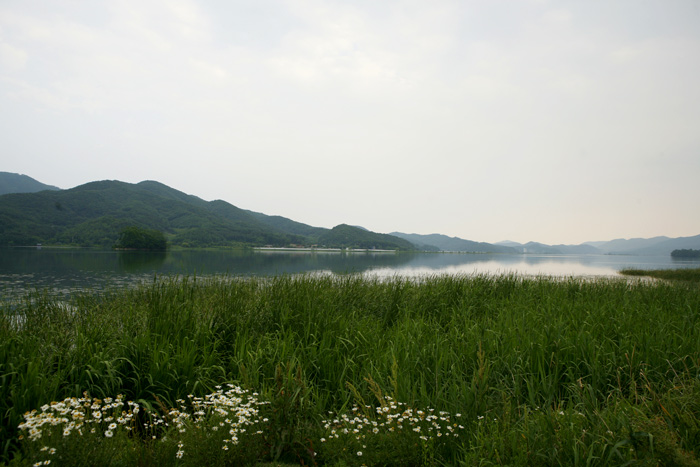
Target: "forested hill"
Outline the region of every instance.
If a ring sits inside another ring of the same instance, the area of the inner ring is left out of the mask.
[[[326,232],[319,238],[319,242],[323,244],[331,244],[346,248],[377,249],[392,249],[411,250],[416,248],[411,242],[392,235],[373,233],[362,228],[341,224]]]
[[[46,190],[59,190],[59,188],[54,186],[44,184],[26,175],[6,172],[0,172],[0,195],[11,193],[31,193]]]
[[[315,227],[294,221],[284,217],[275,215],[273,216],[251,211],[245,211],[252,215],[260,221],[267,225],[290,233],[314,238],[318,238],[328,230],[323,228]]]
[[[163,232],[171,245],[188,247],[227,246],[309,246],[314,245],[332,247],[367,245],[378,248],[408,249],[401,239],[392,236],[398,243],[392,247],[386,235],[363,232],[362,242],[336,243],[333,236],[320,240],[330,230],[308,226],[283,218],[247,211],[220,200],[209,202],[154,181],[132,184],[116,181],[97,181],[66,190],[0,195],[0,245],[17,245],[50,244],[111,247],[117,241],[120,231],[127,227],[135,226]]]

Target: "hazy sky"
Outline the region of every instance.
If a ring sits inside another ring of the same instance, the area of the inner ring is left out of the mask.
[[[322,227],[348,223],[379,232],[440,233],[478,241],[538,241],[551,244],[665,235],[672,237],[700,235],[700,0],[487,1],[155,0],[80,1],[2,0],[0,4],[0,171],[24,173],[44,183],[69,188],[91,181],[109,179],[134,183],[151,179],[207,200],[223,199],[237,206]]]

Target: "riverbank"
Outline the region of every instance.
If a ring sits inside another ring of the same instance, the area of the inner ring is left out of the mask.
[[[351,275],[160,279],[129,289],[92,291],[76,295],[66,304],[38,291],[27,295],[20,306],[3,310],[0,328],[0,410],[4,414],[0,440],[5,458],[24,456],[27,465],[52,455],[53,463],[88,464],[101,457],[118,463],[215,465],[225,462],[281,461],[325,465],[406,465],[485,462],[510,465],[567,464],[615,465],[633,461],[665,464],[698,461],[700,450],[700,289],[682,284],[604,279],[597,280],[526,278],[517,275],[429,276],[413,279],[378,279]],[[104,422],[104,431],[73,438],[56,434],[32,443],[28,433],[18,429],[25,413],[56,401],[83,397],[84,392],[101,403],[120,394],[142,409],[129,420],[131,431],[119,431],[121,422]],[[256,424],[224,449],[214,414],[194,422],[192,398],[205,398],[229,383],[256,395],[258,414],[249,416]],[[172,413],[191,414],[181,433],[175,421],[187,419]],[[104,436],[111,423],[116,424],[111,436]]]

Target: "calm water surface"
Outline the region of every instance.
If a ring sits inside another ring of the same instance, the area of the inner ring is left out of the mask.
[[[151,280],[156,276],[206,276],[220,274],[232,276],[261,276],[308,273],[333,274],[357,273],[382,277],[410,277],[441,274],[493,274],[510,273],[526,275],[605,277],[619,277],[618,271],[624,268],[658,269],[665,268],[700,267],[699,260],[674,260],[669,256],[575,255],[516,255],[494,254],[418,253],[364,253],[269,251],[206,251],[196,250],[164,252],[127,252],[92,250],[88,249],[13,248],[0,250],[0,294],[7,296],[29,289],[50,289],[59,293],[65,293],[86,288],[93,289],[124,286]]]

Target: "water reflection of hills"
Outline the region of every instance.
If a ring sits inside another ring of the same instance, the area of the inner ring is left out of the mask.
[[[280,251],[262,252],[247,250],[187,250],[163,252],[121,251],[78,249],[53,249],[15,248],[0,251],[0,274],[115,274],[128,273],[262,275],[291,274],[320,271],[330,271],[338,274],[363,272],[375,267],[390,268],[399,267],[411,261],[417,254],[407,253],[384,253],[362,252],[346,253],[336,252]]]
[[[408,263],[416,255],[411,253],[379,253],[365,252],[347,253],[335,252],[245,251],[179,251],[171,253],[162,268],[162,272],[197,274],[212,274],[223,273],[233,275],[264,275],[293,274],[329,271],[337,274],[360,273],[375,267],[395,268]]]
[[[550,263],[554,262],[559,263],[566,263],[586,265],[596,263],[597,259],[592,256],[579,255],[571,256],[540,255],[504,254],[480,254],[447,253],[443,254],[417,255],[404,265],[407,267],[425,269],[425,268],[439,270],[447,268],[458,268],[468,270],[470,265],[477,266],[484,264],[496,262],[506,270],[513,266],[524,264],[529,265],[534,265]]]
[[[170,251],[166,253],[110,251],[79,249],[60,249],[13,248],[0,250],[0,294],[6,289],[21,289],[48,288],[67,292],[83,288],[104,289],[113,286],[121,286],[152,279],[156,275],[194,275],[267,276],[283,274],[320,273],[346,274],[354,273],[384,276],[413,276],[431,274],[508,273],[578,276],[613,276],[622,268],[654,269],[686,267],[699,267],[700,261],[676,261],[667,256],[565,255],[537,255],[422,253],[338,252],[310,251],[194,250]]]

